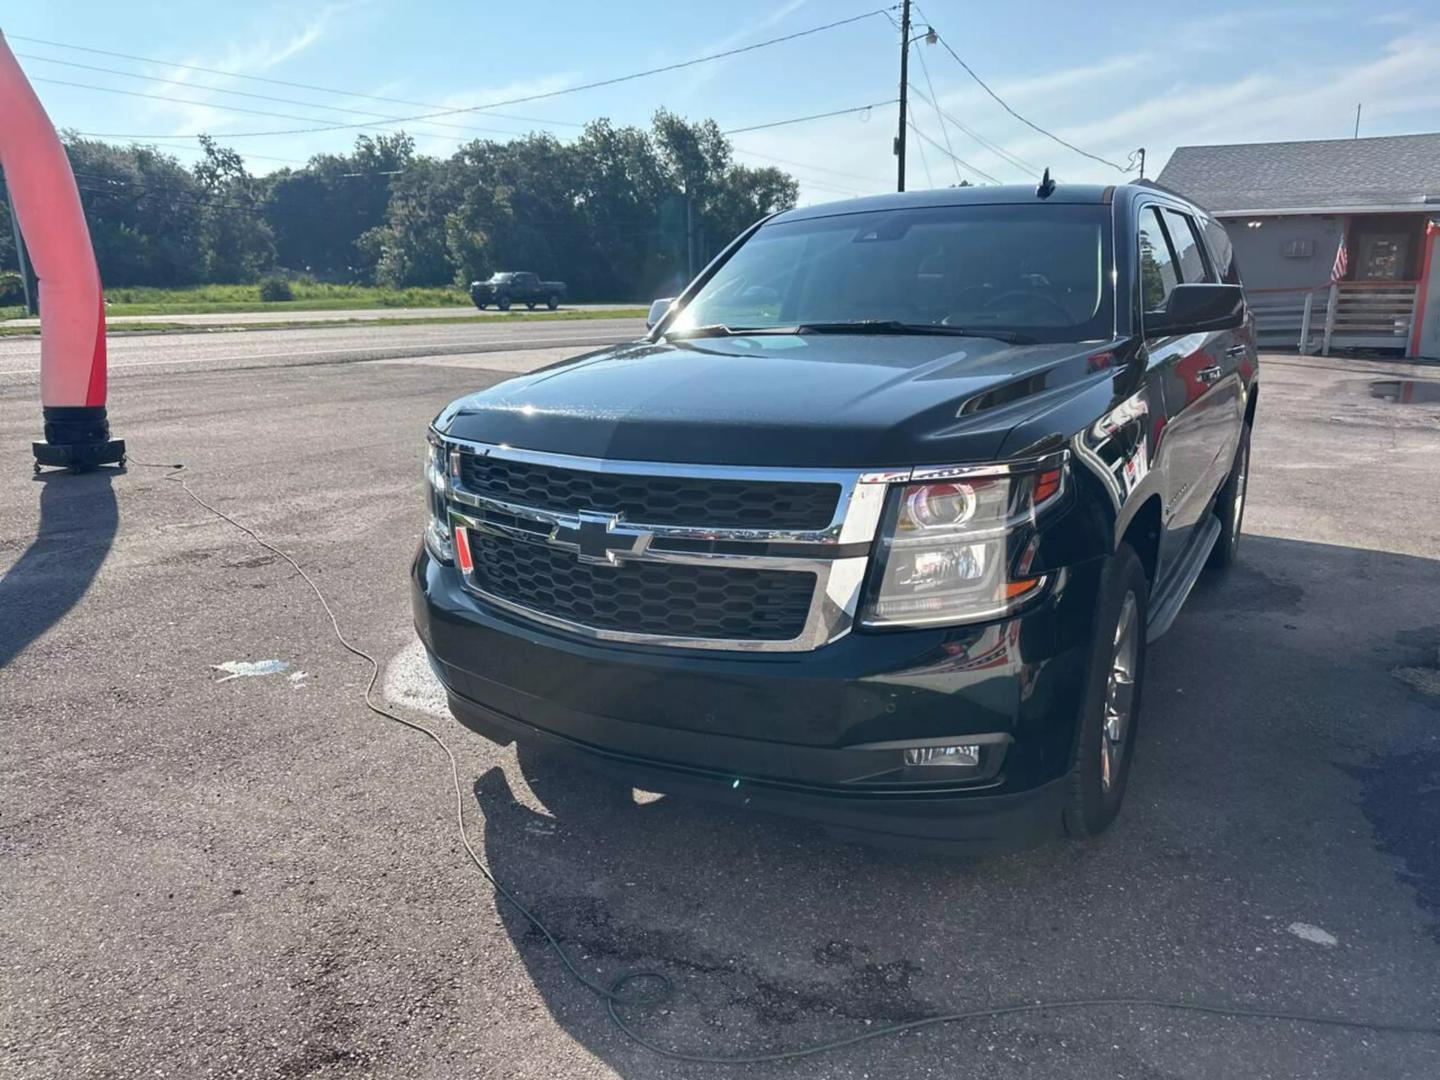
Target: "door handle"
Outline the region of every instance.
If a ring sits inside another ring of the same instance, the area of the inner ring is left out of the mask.
[[[1219,380],[1222,374],[1222,368],[1218,365],[1213,365],[1196,370],[1196,377],[1201,381],[1209,384]]]
[[[1226,357],[1236,358],[1244,356],[1247,350],[1244,344],[1229,346],[1225,351]]]

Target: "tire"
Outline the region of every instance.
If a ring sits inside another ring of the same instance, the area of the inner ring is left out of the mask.
[[[505,311],[510,310],[511,305],[511,301],[509,297],[505,295],[500,295],[495,300],[495,304],[498,310]]]
[[[1142,564],[1132,548],[1123,542],[1102,571],[1090,662],[1063,817],[1065,833],[1075,839],[1098,836],[1115,820],[1123,802],[1134,752],[1143,686],[1148,584]]]
[[[559,299],[557,295],[551,294],[546,299],[546,305],[549,310],[553,311],[557,309],[559,304]]]
[[[527,301],[526,306],[527,310],[533,311],[536,307],[536,302],[532,301]]]
[[[1250,462],[1251,426],[1245,424],[1229,475],[1216,500],[1215,512],[1221,521],[1221,533],[1210,553],[1207,565],[1212,569],[1224,570],[1236,561],[1248,488],[1248,478]]]

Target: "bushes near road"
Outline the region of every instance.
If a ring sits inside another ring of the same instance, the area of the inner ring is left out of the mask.
[[[261,301],[269,303],[276,302],[287,302],[295,300],[291,283],[285,278],[272,276],[262,280],[259,285],[259,297]]]

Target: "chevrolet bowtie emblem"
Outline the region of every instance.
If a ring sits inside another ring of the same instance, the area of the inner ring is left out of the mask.
[[[644,552],[653,538],[653,533],[623,524],[619,514],[607,514],[590,511],[581,511],[572,522],[568,520],[555,525],[549,536],[549,543],[553,546],[577,552],[581,562],[615,566],[628,557],[635,557]]]

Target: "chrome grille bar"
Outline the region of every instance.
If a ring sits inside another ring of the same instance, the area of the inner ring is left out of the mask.
[[[559,469],[645,476],[748,481],[757,485],[801,481],[836,485],[839,493],[831,521],[825,528],[810,530],[714,527],[703,522],[657,525],[623,519],[625,534],[642,533],[643,540],[619,555],[619,560],[789,571],[814,575],[815,587],[804,627],[796,637],[785,640],[681,637],[589,627],[487,592],[472,574],[465,576],[465,587],[487,603],[515,615],[580,636],[601,640],[665,647],[752,652],[812,651],[847,634],[852,627],[868,562],[869,547],[876,535],[887,488],[884,482],[863,482],[859,470],[694,465],[587,458],[439,437],[450,450],[448,492],[452,525],[524,542],[558,546],[557,531],[577,532],[583,521],[608,513],[610,507],[573,507],[564,512],[520,504],[465,489],[461,456],[469,454],[542,464]],[[724,552],[684,550],[679,541],[713,541],[726,545]],[[786,545],[785,555],[767,551],[767,545]]]

